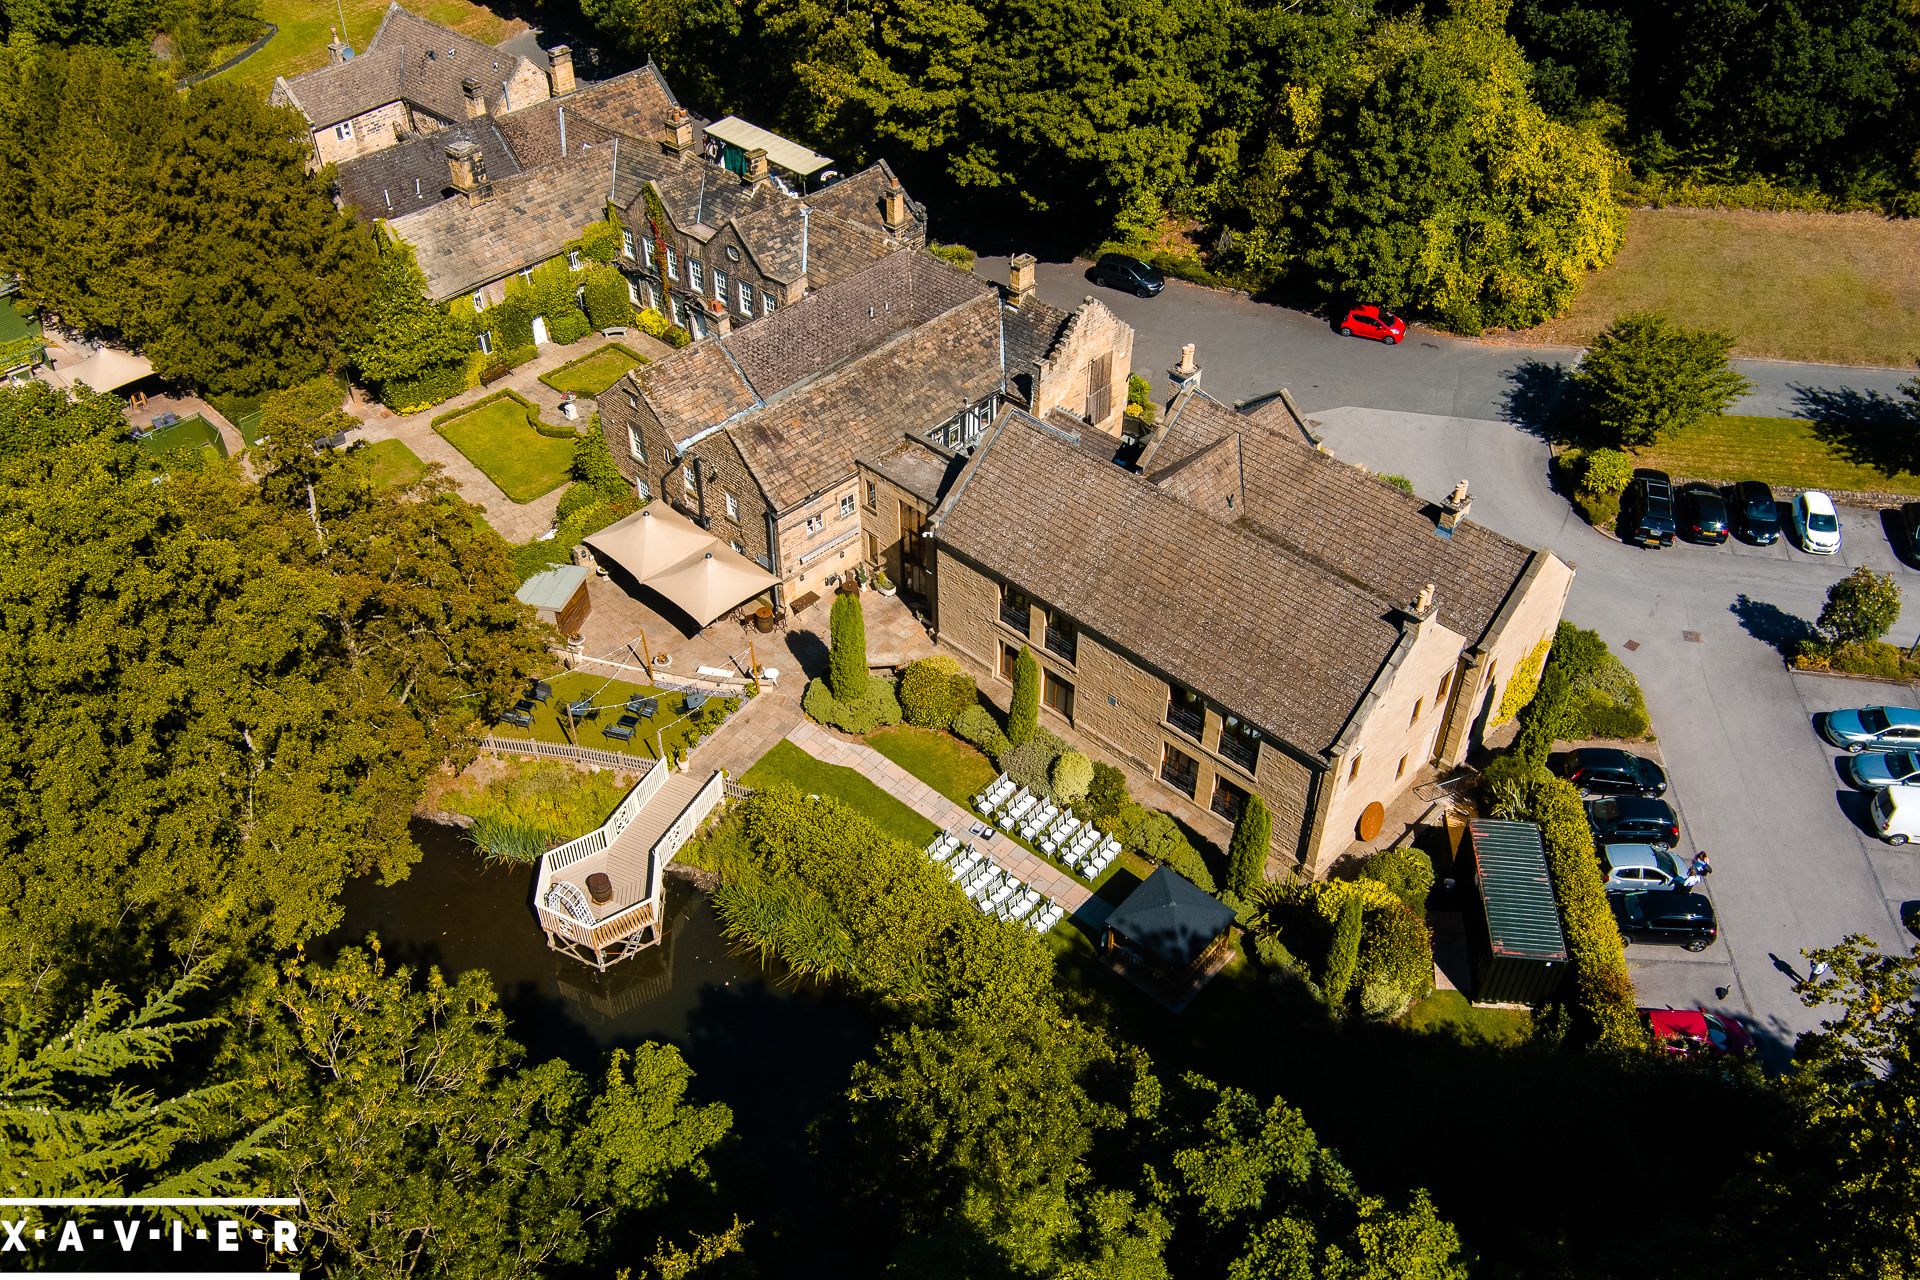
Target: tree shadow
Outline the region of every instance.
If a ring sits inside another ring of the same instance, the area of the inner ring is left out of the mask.
[[[1730,607],[1744,629],[1750,636],[1775,649],[1784,658],[1791,658],[1804,643],[1817,638],[1818,634],[1812,623],[1771,603],[1755,600],[1742,592]]]
[[[1507,421],[1549,442],[1574,443],[1579,435],[1578,395],[1574,384],[1572,366],[1528,357],[1506,374],[1509,385],[1503,397],[1503,414]]]
[[[1861,392],[1850,388],[1824,388],[1792,385],[1798,415],[1812,421],[1814,434],[1846,461],[1876,469],[1890,476],[1902,473],[1920,473],[1920,414],[1913,403],[1874,391]]]

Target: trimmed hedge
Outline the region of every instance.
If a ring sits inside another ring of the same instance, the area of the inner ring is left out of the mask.
[[[561,346],[571,344],[584,338],[594,329],[587,315],[577,306],[564,308],[548,318],[550,339]]]
[[[1052,770],[1054,763],[1067,749],[1063,739],[1041,727],[1024,743],[1010,743],[997,757],[998,766],[1011,780],[1046,798],[1052,798]]]
[[[590,535],[637,510],[640,504],[636,496],[627,495],[616,501],[602,501],[580,507],[561,520],[552,538],[513,546],[513,562],[518,579],[523,582],[555,563],[570,563],[573,547]]]
[[[1358,970],[1359,1002],[1362,1013],[1371,1018],[1388,1019],[1399,1016],[1411,1004],[1432,992],[1434,964],[1431,932],[1422,918],[1413,911],[1397,904],[1384,909],[1369,910],[1364,913]]]
[[[946,655],[934,655],[908,664],[900,673],[899,696],[907,723],[927,728],[948,729],[961,713],[978,702],[977,686],[971,676],[964,673],[955,659]]]
[[[996,760],[1010,745],[1004,732],[990,710],[984,705],[976,703],[962,711],[954,718],[951,729],[954,734]]]
[[[1119,840],[1126,850],[1154,862],[1168,866],[1208,893],[1216,892],[1216,882],[1204,859],[1187,838],[1170,815],[1162,811],[1148,809],[1134,800],[1123,806],[1110,825],[1109,833]]]
[[[477,384],[478,372],[475,360],[469,359],[422,371],[417,377],[393,379],[378,387],[380,401],[399,414],[416,413],[452,398]]]
[[[1092,779],[1084,800],[1075,806],[1077,816],[1098,826],[1109,828],[1118,814],[1131,800],[1124,772],[1117,767],[1101,762],[1094,762]]]
[[[1541,827],[1549,872],[1559,903],[1573,971],[1572,998],[1576,1041],[1614,1048],[1635,1047],[1641,1040],[1633,986],[1626,966],[1623,943],[1608,902],[1584,806],[1574,785],[1541,771],[1533,779],[1532,814]]]
[[[531,424],[536,432],[545,437],[557,439],[573,439],[578,437],[578,431],[574,424],[570,422],[550,423],[536,416],[531,420]]]
[[[836,699],[829,684],[817,678],[809,682],[803,697],[803,712],[818,722],[850,734],[864,734],[877,728],[899,723],[902,717],[893,679],[875,675],[867,680],[864,693],[857,702],[844,703]]]
[[[632,322],[634,312],[625,277],[618,269],[610,266],[598,266],[586,271],[584,283],[586,314],[594,327],[600,329],[627,325]],[[614,243],[618,247],[617,234]]]
[[[478,399],[471,403],[438,415],[431,419],[431,425],[438,426],[499,400],[513,400],[525,410],[530,425],[537,425],[539,416],[538,407],[517,392],[510,389],[504,389]]]
[[[1051,778],[1054,794],[1062,803],[1071,804],[1084,798],[1093,776],[1092,761],[1085,755],[1073,749],[1064,752],[1054,761]]]

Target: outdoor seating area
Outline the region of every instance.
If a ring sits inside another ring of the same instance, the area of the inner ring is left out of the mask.
[[[531,738],[545,743],[628,752],[647,761],[689,746],[719,726],[732,702],[700,691],[681,692],[609,679],[579,671],[532,682],[516,704],[502,714],[492,733],[501,738]]]
[[[1064,908],[998,865],[974,845],[947,831],[942,831],[925,850],[933,862],[947,869],[951,879],[982,912],[1016,923],[1024,923],[1042,935],[1056,926],[1065,914]]]
[[[1001,773],[989,787],[974,799],[974,807],[1006,831],[1017,834],[1044,855],[1061,863],[1075,874],[1090,881],[1098,878],[1121,852],[1120,842],[1050,800],[1045,800]]]

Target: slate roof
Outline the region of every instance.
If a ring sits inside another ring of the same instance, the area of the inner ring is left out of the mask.
[[[1239,433],[1244,480],[1243,527],[1264,539],[1396,603],[1411,601],[1428,581],[1436,584],[1435,601],[1441,624],[1475,642],[1485,634],[1531,559],[1533,550],[1471,521],[1460,522],[1450,540],[1436,534],[1438,506],[1385,484],[1375,476],[1308,445],[1278,410],[1242,415],[1198,391],[1180,409],[1167,438],[1148,465],[1155,475],[1174,467],[1189,454],[1230,434]]]
[[[1235,912],[1168,867],[1161,866],[1108,916],[1105,926],[1132,943],[1136,950],[1168,972],[1179,973],[1189,967],[1235,920]]]
[[[1268,540],[1203,513],[1140,476],[1101,460],[1081,443],[1017,410],[1007,410],[984,437],[937,514],[935,537],[956,552],[1029,591],[1163,674],[1206,695],[1305,752],[1320,754],[1335,741],[1398,642],[1402,631],[1391,606],[1371,592]]]
[[[520,173],[521,167],[493,118],[462,122],[338,165],[335,180],[342,202],[364,221],[398,218],[434,205],[452,194],[446,148],[457,142],[472,141],[480,147],[488,174],[495,181]]]
[[[317,131],[399,99],[410,102],[449,122],[466,119],[463,79],[471,77],[488,87],[489,110],[499,113],[508,107],[501,99],[500,86],[524,60],[415,15],[392,3],[365,52],[343,63],[331,64],[280,82],[280,88]]]
[[[810,287],[818,289],[854,275],[897,248],[880,232],[833,215],[815,212],[803,219],[801,201],[783,196],[740,219],[736,226],[756,264],[768,278],[787,284],[806,274]]]
[[[522,168],[533,169],[562,159],[560,121],[564,111],[566,130],[566,156],[575,156],[593,145],[609,145],[617,133],[576,108],[572,97],[554,99],[513,112],[500,118],[498,127],[511,147]]]
[[[1042,301],[1035,294],[1018,306],[1007,305],[1003,312],[1003,329],[1006,366],[1021,395],[1031,401],[1034,365],[1050,352],[1069,322],[1072,314]]]
[[[896,176],[883,159],[866,169],[838,180],[805,197],[806,202],[813,208],[884,233],[884,194],[898,182]],[[910,220],[923,226],[927,217],[926,208],[909,198],[907,203]]]
[[[858,459],[864,466],[929,504],[936,503],[952,480],[965,465],[966,457],[939,449],[916,436],[903,435],[891,448]]]
[[[630,139],[645,141],[655,154],[660,154],[654,140],[664,135],[666,117],[680,105],[656,65],[652,62],[607,80],[582,85],[571,94],[516,110],[502,120],[522,165],[530,168],[560,158],[558,118],[561,108],[566,110],[569,150],[575,143],[576,122],[591,122],[588,127],[602,133],[617,132]],[[696,118],[694,154],[698,155],[699,123]]]

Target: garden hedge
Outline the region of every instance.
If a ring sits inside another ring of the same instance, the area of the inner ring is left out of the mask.
[[[1533,814],[1541,829],[1549,872],[1559,903],[1573,971],[1572,994],[1577,1039],[1606,1047],[1631,1047],[1641,1041],[1633,985],[1626,966],[1623,943],[1608,903],[1588,821],[1579,793],[1571,783],[1540,771],[1533,784]]]
[[[977,686],[971,677],[964,673],[955,659],[946,655],[934,655],[909,664],[901,671],[899,695],[907,724],[938,729],[948,729],[960,714],[978,702]]]
[[[953,719],[952,732],[996,760],[1009,746],[1006,736],[991,711],[984,705],[976,703],[962,711]]]
[[[902,717],[893,678],[872,675],[866,682],[865,690],[856,702],[843,702],[836,699],[828,682],[817,678],[809,682],[803,697],[803,712],[818,722],[850,734],[864,734],[877,728],[899,723]]]

